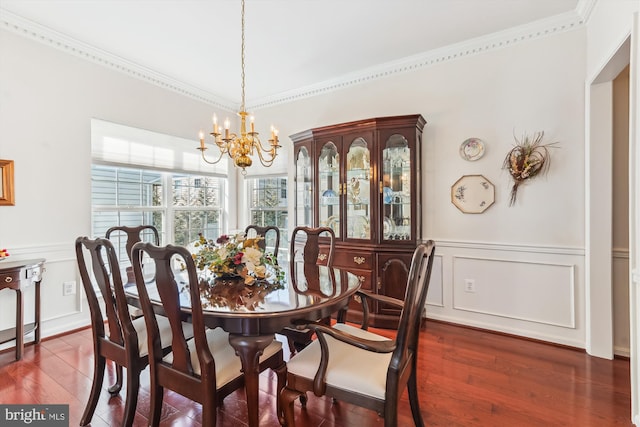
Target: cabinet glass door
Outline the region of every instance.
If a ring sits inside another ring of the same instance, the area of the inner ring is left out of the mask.
[[[311,164],[310,155],[306,147],[302,147],[298,152],[296,160],[296,225],[303,226],[312,226],[312,211],[313,207],[312,200],[312,187]]]
[[[394,133],[385,143],[382,155],[382,224],[383,240],[411,240],[411,191],[410,187],[411,179],[411,159],[409,145],[404,136]]]
[[[318,188],[320,197],[319,208],[319,221],[320,225],[329,227],[334,230],[336,237],[340,237],[340,177],[339,158],[337,146],[332,142],[328,142],[323,145],[320,154],[318,164],[318,173],[319,183]]]
[[[366,141],[362,138],[358,137],[350,144],[346,157],[346,180],[345,184],[346,190],[346,237],[350,239],[370,239],[371,235],[370,218],[371,220],[370,179],[370,150]]]

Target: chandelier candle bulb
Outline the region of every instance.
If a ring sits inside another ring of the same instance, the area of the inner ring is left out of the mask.
[[[255,133],[254,124],[254,120],[255,120],[254,116],[250,116],[250,129],[252,134]]]
[[[200,148],[201,150],[205,150],[206,149],[205,147],[204,138],[204,134],[201,130],[199,134],[200,144]]]
[[[213,123],[213,132],[214,134],[218,134],[218,127],[217,118],[216,114],[213,114],[213,119],[212,117]]]

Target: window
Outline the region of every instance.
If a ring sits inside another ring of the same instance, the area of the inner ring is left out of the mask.
[[[185,246],[197,240],[199,233],[203,233],[207,239],[217,239],[222,233],[223,204],[224,186],[225,180],[220,178],[188,175],[181,174],[172,176],[173,192],[173,228],[174,244]]]
[[[286,253],[289,245],[288,240],[287,184],[287,177],[271,177],[265,178],[246,179],[249,208],[250,212],[249,219],[249,223],[254,225],[265,226],[272,225],[280,228],[280,253]],[[273,242],[267,241],[267,246],[273,245]]]
[[[222,233],[224,216],[223,211],[226,179],[224,178],[140,169],[94,164],[92,168],[92,231],[94,236],[104,236],[108,228],[117,225],[127,226],[152,225],[158,229],[163,244],[171,243],[186,246],[197,239],[198,233],[203,232],[208,239],[215,239]],[[127,260],[123,241],[114,242],[121,260]]]

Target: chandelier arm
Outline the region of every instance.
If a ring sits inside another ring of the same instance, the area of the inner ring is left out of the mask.
[[[204,150],[201,150],[202,159],[208,164],[215,164],[219,163],[222,158],[227,151],[226,149],[224,150],[220,149],[220,155],[217,160],[213,161],[209,160],[206,158]]]
[[[265,167],[271,166],[275,160],[277,153],[274,146],[268,150],[265,149],[260,142],[259,138],[254,138],[254,145],[260,161]],[[262,153],[267,153],[270,158],[266,158]]]
[[[260,138],[254,135],[253,140],[253,145],[260,156],[262,152],[266,153],[270,153],[273,158],[275,158],[276,149],[280,147],[279,145],[271,145],[270,143],[270,148],[267,149],[261,142]]]

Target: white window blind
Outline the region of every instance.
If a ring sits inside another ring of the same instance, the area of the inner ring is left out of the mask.
[[[226,176],[228,171],[229,163],[226,159],[215,165],[209,165],[202,160],[200,152],[196,148],[200,142],[163,134],[92,118],[91,123],[92,158],[94,162],[132,166],[162,170],[192,173],[196,172],[219,176]],[[208,151],[209,155],[214,154],[213,149]]]

